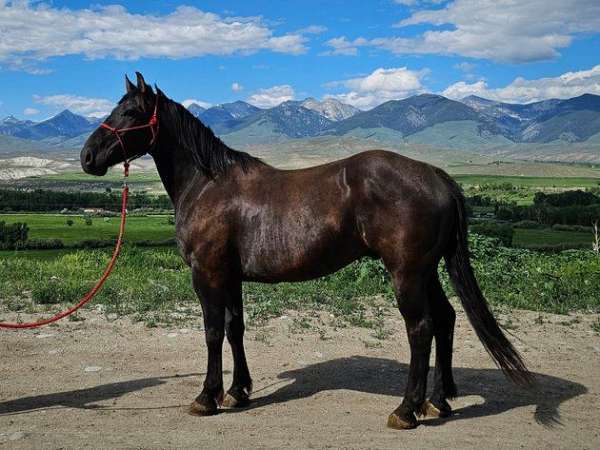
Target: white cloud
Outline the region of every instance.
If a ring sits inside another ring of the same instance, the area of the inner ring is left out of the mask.
[[[459,99],[469,95],[475,95],[494,100],[512,103],[524,103],[553,98],[570,98],[587,93],[600,95],[600,64],[588,70],[565,73],[557,77],[528,80],[521,77],[517,78],[507,86],[499,88],[489,88],[486,82],[482,80],[469,84],[463,81],[455,83],[442,92],[442,95],[452,98]]]
[[[69,109],[73,112],[93,117],[103,117],[109,113],[114,108],[115,103],[107,99],[97,98],[91,98],[66,94],[61,94],[59,95],[44,96],[34,95],[33,98],[36,103],[57,107]]]
[[[316,25],[311,25],[309,26],[301,29],[296,31],[296,33],[301,34],[321,34],[328,30],[328,28],[324,26]]]
[[[326,43],[334,49],[329,54],[357,54],[358,47],[367,46],[387,50],[396,54],[447,54],[517,63],[552,59],[559,56],[559,50],[570,45],[574,37],[583,33],[596,33],[600,27],[600,2],[596,0],[454,0],[441,9],[420,10],[396,24],[399,29],[415,25],[428,25],[445,29],[430,29],[415,37],[389,37],[367,40],[359,38],[352,41],[344,37],[339,37]]]
[[[184,107],[188,108],[191,104],[196,104],[206,109],[210,108],[212,105],[211,103],[196,99],[191,98],[183,101],[181,103]]]
[[[468,62],[462,62],[460,63],[454,64],[453,67],[454,68],[461,71],[465,73],[470,73],[474,71],[477,66],[476,64]]]
[[[124,59],[137,59],[143,57],[187,58],[208,55],[248,54],[263,50],[294,54],[304,53],[306,38],[297,33],[275,36],[273,32],[259,17],[224,17],[189,6],[180,6],[167,15],[139,14],[131,13],[124,7],[115,5],[88,9],[55,8],[48,4],[23,1],[8,2],[0,0],[0,28],[2,35],[0,42],[0,61],[17,69],[21,66],[30,67],[31,61],[72,54],[83,55],[91,59],[109,57]]]
[[[231,86],[231,90],[234,92],[239,92],[243,90],[244,88],[240,83],[234,82]]]
[[[286,101],[293,100],[295,96],[294,89],[289,85],[279,85],[265,89],[261,89],[247,99],[248,102],[258,107],[265,108],[269,108],[274,107]]]
[[[26,115],[35,115],[39,113],[40,111],[37,109],[29,107],[28,107],[24,109],[23,114]]]
[[[323,55],[341,55],[352,56],[357,55],[359,46],[368,45],[368,41],[363,38],[358,38],[350,42],[345,36],[330,39],[324,44],[332,48],[332,50],[321,53]]]
[[[369,75],[340,82],[329,83],[329,86],[342,85],[349,89],[349,92],[328,96],[354,106],[360,109],[369,109],[389,100],[401,99],[418,93],[423,92],[422,78],[428,73],[428,70],[414,71],[410,70],[405,67],[388,69],[378,68]]]

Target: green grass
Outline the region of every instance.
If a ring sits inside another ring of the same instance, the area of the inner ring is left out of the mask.
[[[57,258],[66,254],[75,252],[75,250],[67,248],[60,249],[34,250],[14,251],[16,250],[0,250],[0,259],[9,258],[16,259],[20,259],[44,261],[49,261]]]
[[[453,178],[458,182],[464,185],[477,185],[509,183],[515,186],[520,186],[529,188],[533,188],[537,187],[542,188],[587,188],[600,186],[600,178],[584,177],[542,177],[520,176],[462,175],[453,175]]]
[[[600,255],[580,250],[549,254],[527,250],[502,248],[495,240],[472,235],[471,242],[473,267],[483,292],[495,308],[515,308],[564,313],[575,310],[600,312]],[[388,334],[384,320],[387,310],[396,308],[390,280],[380,261],[365,259],[354,263],[332,275],[302,283],[286,283],[276,284],[244,283],[245,314],[250,325],[293,309],[301,312],[328,311],[339,326],[352,325],[373,329],[373,338],[385,339]],[[94,302],[104,305],[105,311],[127,314],[150,325],[175,323],[174,311],[200,324],[199,303],[191,287],[191,273],[176,251],[170,248],[152,249],[126,247],[113,273]],[[15,311],[52,311],[61,308],[54,303],[71,304],[92,286],[111,254],[108,250],[69,251],[53,259],[0,258],[0,308]],[[452,296],[446,272],[440,266],[440,275],[445,289]],[[311,325],[300,317],[295,324],[299,330]]]
[[[54,175],[46,175],[38,177],[30,177],[40,179],[67,182],[82,182],[99,181],[122,182],[123,178],[121,168],[120,170],[118,165],[115,169],[109,172],[101,178],[94,177],[83,172],[67,172]],[[160,182],[161,180],[156,171],[131,171],[127,181],[134,182]]]
[[[7,223],[24,222],[29,226],[29,239],[60,239],[66,244],[72,244],[84,240],[93,239],[104,240],[117,238],[120,217],[112,217],[108,218],[92,217],[92,225],[86,225],[82,216],[78,216],[54,214],[0,214],[0,220]],[[152,241],[166,240],[174,237],[174,226],[168,223],[167,216],[128,216],[125,235],[126,241],[132,242],[145,240]],[[71,226],[67,226],[66,221],[71,218],[75,223]]]
[[[514,228],[513,246],[522,248],[537,247],[545,245],[558,245],[562,244],[568,246],[578,247],[585,244],[589,244],[590,249],[592,244],[592,234],[587,232],[567,231],[561,231],[549,229],[526,229]]]
[[[94,192],[101,192],[108,188],[115,190],[119,190],[123,183],[122,171],[118,168],[101,177],[96,177],[80,172],[68,172],[52,175],[34,176],[16,180],[7,180],[2,182],[3,187],[12,187],[32,189],[49,189],[57,191],[69,191],[80,190]],[[132,171],[128,177],[127,181],[133,192],[138,191],[144,191],[156,194],[166,194],[161,181],[156,171]]]

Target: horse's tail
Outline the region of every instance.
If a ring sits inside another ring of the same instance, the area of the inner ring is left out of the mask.
[[[481,342],[505,375],[515,383],[529,385],[533,383],[533,377],[526,367],[520,355],[503,333],[489,308],[486,300],[481,291],[474,274],[470,261],[467,236],[467,216],[465,208],[464,197],[458,185],[445,172],[439,171],[449,186],[456,208],[456,237],[445,256],[446,266],[452,284],[461,301],[468,318]]]

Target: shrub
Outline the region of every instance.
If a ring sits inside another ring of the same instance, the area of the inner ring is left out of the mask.
[[[71,219],[67,219],[66,224],[67,226],[71,227],[74,223],[75,222]]]
[[[8,247],[16,246],[22,244],[27,241],[29,229],[26,223],[22,223],[18,222],[13,224],[7,224],[3,221],[0,221],[0,245]]]
[[[515,222],[513,225],[514,228],[527,229],[540,229],[544,227],[545,226],[537,222],[530,220],[520,220],[522,221]]]
[[[28,241],[22,245],[18,247],[18,249],[29,250],[40,250],[59,249],[64,248],[64,244],[62,240],[58,239],[33,239]]]
[[[514,233],[513,226],[506,224],[502,224],[490,221],[486,221],[471,225],[469,230],[473,233],[498,239],[504,247],[511,247]]]

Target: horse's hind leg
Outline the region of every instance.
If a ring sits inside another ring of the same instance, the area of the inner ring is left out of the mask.
[[[424,276],[425,272],[421,273],[391,270],[395,288],[398,305],[405,321],[411,353],[409,372],[405,395],[401,404],[388,418],[388,427],[399,429],[407,429],[417,427],[415,412],[419,412],[425,400],[427,378],[433,333],[433,324],[429,309],[426,284],[428,276]]]
[[[421,412],[425,415],[436,417],[445,417],[451,414],[451,408],[446,399],[455,397],[457,392],[452,373],[453,334],[456,315],[444,292],[436,274],[432,279],[429,288],[429,295],[430,309],[433,321],[436,350],[436,358],[433,391],[429,400],[424,403]]]
[[[229,407],[241,407],[247,405],[249,401],[249,396],[252,390],[252,382],[247,364],[243,341],[245,328],[244,324],[241,282],[235,289],[232,288],[231,302],[226,305],[225,324],[226,335],[231,346],[234,363],[233,376],[232,384],[223,401],[223,405]]]

